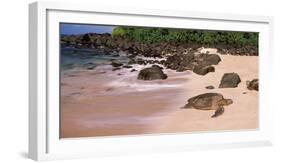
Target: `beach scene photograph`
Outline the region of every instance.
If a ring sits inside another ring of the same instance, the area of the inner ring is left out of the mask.
[[[158,134],[177,134],[203,132],[219,132],[259,129],[259,32],[210,30],[175,28],[127,26],[110,25],[60,23],[60,138],[72,138],[141,135]]]

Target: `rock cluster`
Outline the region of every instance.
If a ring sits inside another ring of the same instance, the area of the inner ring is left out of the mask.
[[[164,42],[148,44],[135,41],[128,38],[119,36],[117,37],[113,37],[109,34],[88,33],[83,35],[69,35],[61,37],[61,42],[64,47],[64,45],[68,46],[70,45],[78,48],[85,47],[103,48],[106,52],[110,52],[114,50],[124,51],[131,54],[143,54],[144,56],[155,57],[161,57],[165,54],[170,54],[176,51],[179,53],[183,53],[187,48],[196,49],[203,45],[189,44],[185,43],[169,42]],[[258,54],[258,48],[250,46],[236,47],[225,45],[214,45],[213,48],[217,48],[219,53],[224,54],[236,55],[240,55],[257,56]]]
[[[116,71],[122,66],[125,68],[131,68],[128,65],[135,64],[145,65],[148,64],[160,64],[165,66],[166,68],[178,71],[179,72],[190,70],[199,75],[205,75],[216,70],[213,65],[217,65],[221,60],[220,56],[216,54],[195,53],[197,49],[203,45],[190,44],[186,43],[168,42],[153,43],[149,44],[136,41],[130,39],[123,36],[113,37],[109,34],[104,34],[88,33],[83,35],[63,36],[62,35],[61,40],[62,46],[74,46],[78,48],[84,47],[91,48],[100,49],[104,54],[118,57],[120,51],[125,52],[129,59],[130,59],[127,65],[123,66],[123,64],[121,63],[112,62],[112,65]],[[246,47],[235,48],[230,46],[222,45],[213,46],[218,49],[218,52],[223,54],[240,55],[258,55],[258,49],[254,47],[244,46]],[[163,58],[163,60],[145,60],[135,57],[139,55],[146,57],[159,58]]]

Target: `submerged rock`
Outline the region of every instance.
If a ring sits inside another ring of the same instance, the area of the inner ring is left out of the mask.
[[[113,62],[110,64],[114,67],[119,67],[123,65],[122,63],[114,62]]]
[[[238,86],[238,85],[241,81],[241,80],[238,74],[236,73],[225,73],[222,78],[220,83],[219,88],[234,88]]]
[[[130,59],[128,62],[128,65],[135,64],[136,64],[136,61],[134,59]]]
[[[249,89],[250,90],[254,90],[259,91],[259,80],[257,79],[253,79],[252,81],[248,81],[246,82],[248,90]]]
[[[132,69],[130,72],[138,71],[136,69]]]
[[[141,80],[150,80],[163,79],[167,79],[167,75],[165,74],[164,73],[160,67],[155,66],[153,67],[145,68],[140,71],[138,75],[138,79]]]
[[[132,68],[132,66],[128,65],[124,65],[123,68]]]

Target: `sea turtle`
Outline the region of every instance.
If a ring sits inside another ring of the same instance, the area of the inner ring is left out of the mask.
[[[224,112],[224,107],[222,106],[226,106],[231,104],[234,102],[230,99],[224,99],[223,95],[222,95],[218,93],[205,93],[188,99],[188,102],[182,109],[192,108],[200,110],[216,110],[214,114],[213,113],[212,118],[217,117],[220,115],[222,115]]]

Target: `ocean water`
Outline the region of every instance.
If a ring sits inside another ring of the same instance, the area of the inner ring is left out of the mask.
[[[61,47],[60,59],[61,69],[62,71],[72,69],[93,69],[98,66],[103,65],[109,65],[111,64],[113,60],[120,63],[126,63],[128,62],[128,58],[124,55],[116,55],[119,53],[109,53],[109,54],[104,52],[100,49],[86,48],[64,47]]]

